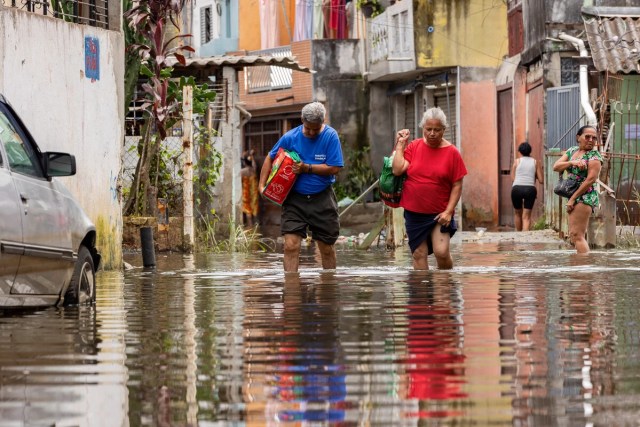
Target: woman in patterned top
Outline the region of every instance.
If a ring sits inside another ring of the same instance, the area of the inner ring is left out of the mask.
[[[567,202],[566,209],[568,214],[570,242],[575,246],[577,253],[584,254],[589,252],[589,247],[586,238],[586,234],[590,216],[599,204],[599,199],[595,184],[599,176],[603,160],[601,155],[595,148],[598,138],[595,127],[589,125],[579,128],[576,138],[578,145],[568,149],[554,165],[553,170],[561,173],[566,170],[570,178],[577,180],[581,184]]]

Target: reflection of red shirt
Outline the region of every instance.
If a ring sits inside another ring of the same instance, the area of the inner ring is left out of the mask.
[[[467,171],[459,152],[456,147],[452,145],[441,148],[432,148],[427,145],[424,139],[420,138],[413,141],[405,148],[404,157],[410,164],[407,173],[407,178],[404,184],[400,206],[412,212],[428,214],[437,214],[442,212],[446,209],[453,184],[465,176]]]
[[[406,362],[410,365],[416,365],[408,368],[409,382],[408,397],[420,399],[453,399],[467,396],[460,390],[463,383],[463,369],[462,364],[465,358],[458,346],[459,337],[455,321],[451,319],[449,310],[436,309],[422,305],[408,305],[409,326],[407,342],[409,356]]]

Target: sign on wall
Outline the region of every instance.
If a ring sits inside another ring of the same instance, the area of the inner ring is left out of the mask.
[[[92,37],[85,37],[85,76],[93,81],[96,81],[100,79],[99,45],[99,39]]]

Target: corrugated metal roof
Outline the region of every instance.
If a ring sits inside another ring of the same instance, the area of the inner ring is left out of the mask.
[[[589,45],[594,64],[598,71],[608,71],[612,73],[621,73],[640,72],[640,18],[635,18],[628,16],[602,17],[604,16],[583,15]]]
[[[173,66],[178,69],[184,70],[186,68],[199,69],[215,69],[227,66],[235,68],[243,68],[249,66],[259,66],[272,65],[304,72],[316,73],[314,71],[301,65],[297,62],[293,56],[286,56],[282,57],[249,55],[250,56],[240,56],[227,55],[223,56],[218,56],[202,58],[194,58],[186,59],[186,67],[176,62]]]

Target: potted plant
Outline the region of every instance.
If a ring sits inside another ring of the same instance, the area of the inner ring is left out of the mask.
[[[378,0],[357,0],[356,6],[361,10],[363,14],[366,18],[370,18],[374,17],[378,15],[384,11],[384,9]]]

